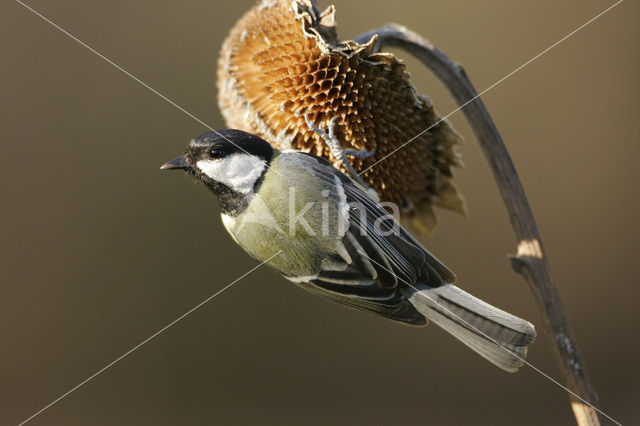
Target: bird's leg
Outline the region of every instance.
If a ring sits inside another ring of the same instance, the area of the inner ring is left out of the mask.
[[[362,150],[346,149],[342,148],[340,142],[335,134],[336,121],[339,116],[334,116],[329,122],[327,131],[318,128],[309,118],[307,113],[305,113],[304,118],[309,128],[321,136],[325,143],[330,149],[333,155],[345,168],[353,179],[366,189],[374,194],[376,193],[367,185],[354,168],[347,156],[351,156],[361,158],[365,158],[369,157],[375,153],[375,148],[370,151]]]
[[[359,158],[367,158],[373,155],[376,151],[375,146],[370,152],[365,149],[359,150],[349,148],[343,149],[338,139],[335,135],[335,127],[338,116],[334,116],[329,122],[328,133],[324,132],[321,135],[334,154],[334,157],[337,152],[341,151],[343,155],[340,155],[341,161],[345,161],[350,163],[345,156],[351,156]],[[349,167],[346,164],[345,167]]]

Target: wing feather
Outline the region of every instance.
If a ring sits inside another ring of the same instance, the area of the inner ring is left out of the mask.
[[[437,287],[444,282],[455,282],[454,274],[420,245],[380,204],[369,196],[364,189],[325,160],[309,154],[294,153],[300,158],[322,183],[324,188],[339,195],[332,198],[348,204],[348,225],[335,256],[324,263],[324,268],[305,282],[289,277],[305,289],[354,308],[369,311],[399,321],[416,325],[426,324],[426,320],[403,295],[402,289],[419,282]],[[341,211],[345,206],[337,206]]]

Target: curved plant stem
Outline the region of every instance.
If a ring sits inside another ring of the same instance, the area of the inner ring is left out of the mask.
[[[524,190],[510,156],[492,119],[462,67],[454,62],[424,38],[402,26],[395,24],[390,24],[362,35],[355,40],[363,44],[377,35],[376,47],[378,51],[384,47],[395,46],[407,51],[425,64],[444,84],[461,107],[476,137],[491,168],[505,205],[518,242],[517,254],[511,257],[511,264],[514,270],[526,279],[543,315],[546,325],[553,334],[555,342],[555,352],[567,387],[589,403],[587,404],[569,393],[571,404],[578,425],[600,425],[600,417],[593,407],[598,405],[598,397],[591,383],[580,352],[570,329],[561,299],[554,283],[541,239]]]

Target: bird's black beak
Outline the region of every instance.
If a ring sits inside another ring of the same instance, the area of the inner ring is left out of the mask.
[[[174,159],[168,162],[161,166],[160,170],[173,170],[180,169],[184,170],[189,168],[191,167],[187,160],[185,156],[181,156],[179,157]]]

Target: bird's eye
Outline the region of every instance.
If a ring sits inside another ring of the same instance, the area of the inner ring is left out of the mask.
[[[222,149],[218,148],[212,148],[209,152],[209,157],[213,159],[215,159],[223,157],[224,153]]]

